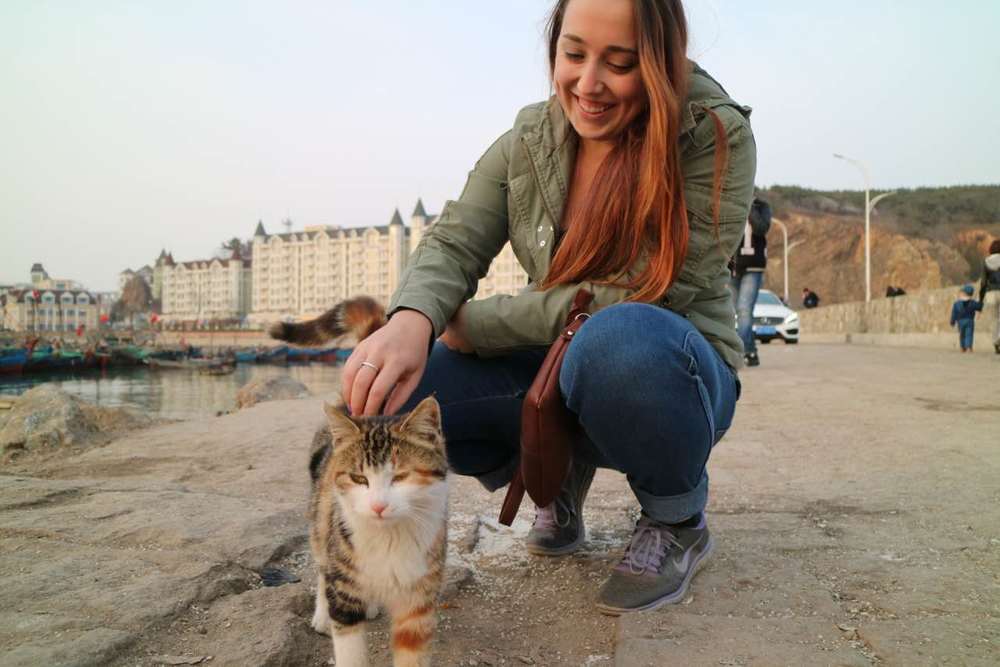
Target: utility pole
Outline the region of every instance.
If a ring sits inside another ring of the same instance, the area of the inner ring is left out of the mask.
[[[870,258],[870,214],[871,210],[870,199],[870,175],[869,171],[865,165],[859,161],[836,153],[833,156],[838,159],[844,160],[852,164],[859,169],[862,173],[865,185],[865,231],[864,235],[865,249],[865,302],[869,303],[871,299]]]

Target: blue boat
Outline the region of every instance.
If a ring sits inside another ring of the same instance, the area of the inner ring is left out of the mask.
[[[256,362],[258,355],[256,351],[251,350],[249,351],[235,351],[235,359],[237,363],[252,363]]]
[[[286,346],[279,346],[263,352],[262,352],[257,355],[257,362],[259,363],[281,365],[287,365],[288,361],[288,354],[289,348]]]
[[[0,374],[14,374],[21,373],[28,359],[28,350],[25,348],[5,348],[0,351]]]

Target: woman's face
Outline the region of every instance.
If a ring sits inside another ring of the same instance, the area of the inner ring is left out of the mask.
[[[633,11],[633,0],[571,0],[566,7],[557,46],[553,77],[557,97],[572,126],[582,138],[595,141],[613,141],[646,107],[646,96],[639,71]]]

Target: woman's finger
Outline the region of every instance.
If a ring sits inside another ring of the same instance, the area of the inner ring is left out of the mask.
[[[361,362],[365,360],[366,351],[363,347],[359,345],[354,350],[345,363],[342,373],[342,396],[344,403],[350,407],[351,394],[357,371],[361,366]]]
[[[388,367],[382,369],[376,374],[368,392],[364,407],[364,416],[370,416],[379,415],[386,396],[392,389],[399,377],[399,372],[394,365],[388,363]]]
[[[417,386],[422,376],[422,372],[418,371],[409,374],[400,380],[392,391],[387,402],[384,413],[388,415],[396,414],[410,397]]]
[[[371,388],[382,367],[382,361],[376,357],[370,356],[359,361],[352,385],[348,403],[352,415],[359,416],[363,414]]]

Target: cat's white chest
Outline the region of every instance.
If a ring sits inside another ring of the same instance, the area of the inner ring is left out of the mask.
[[[394,592],[410,588],[428,573],[426,545],[404,530],[387,530],[383,531],[364,531],[357,535],[357,542],[355,546],[358,583],[377,597],[382,598],[390,597]]]

